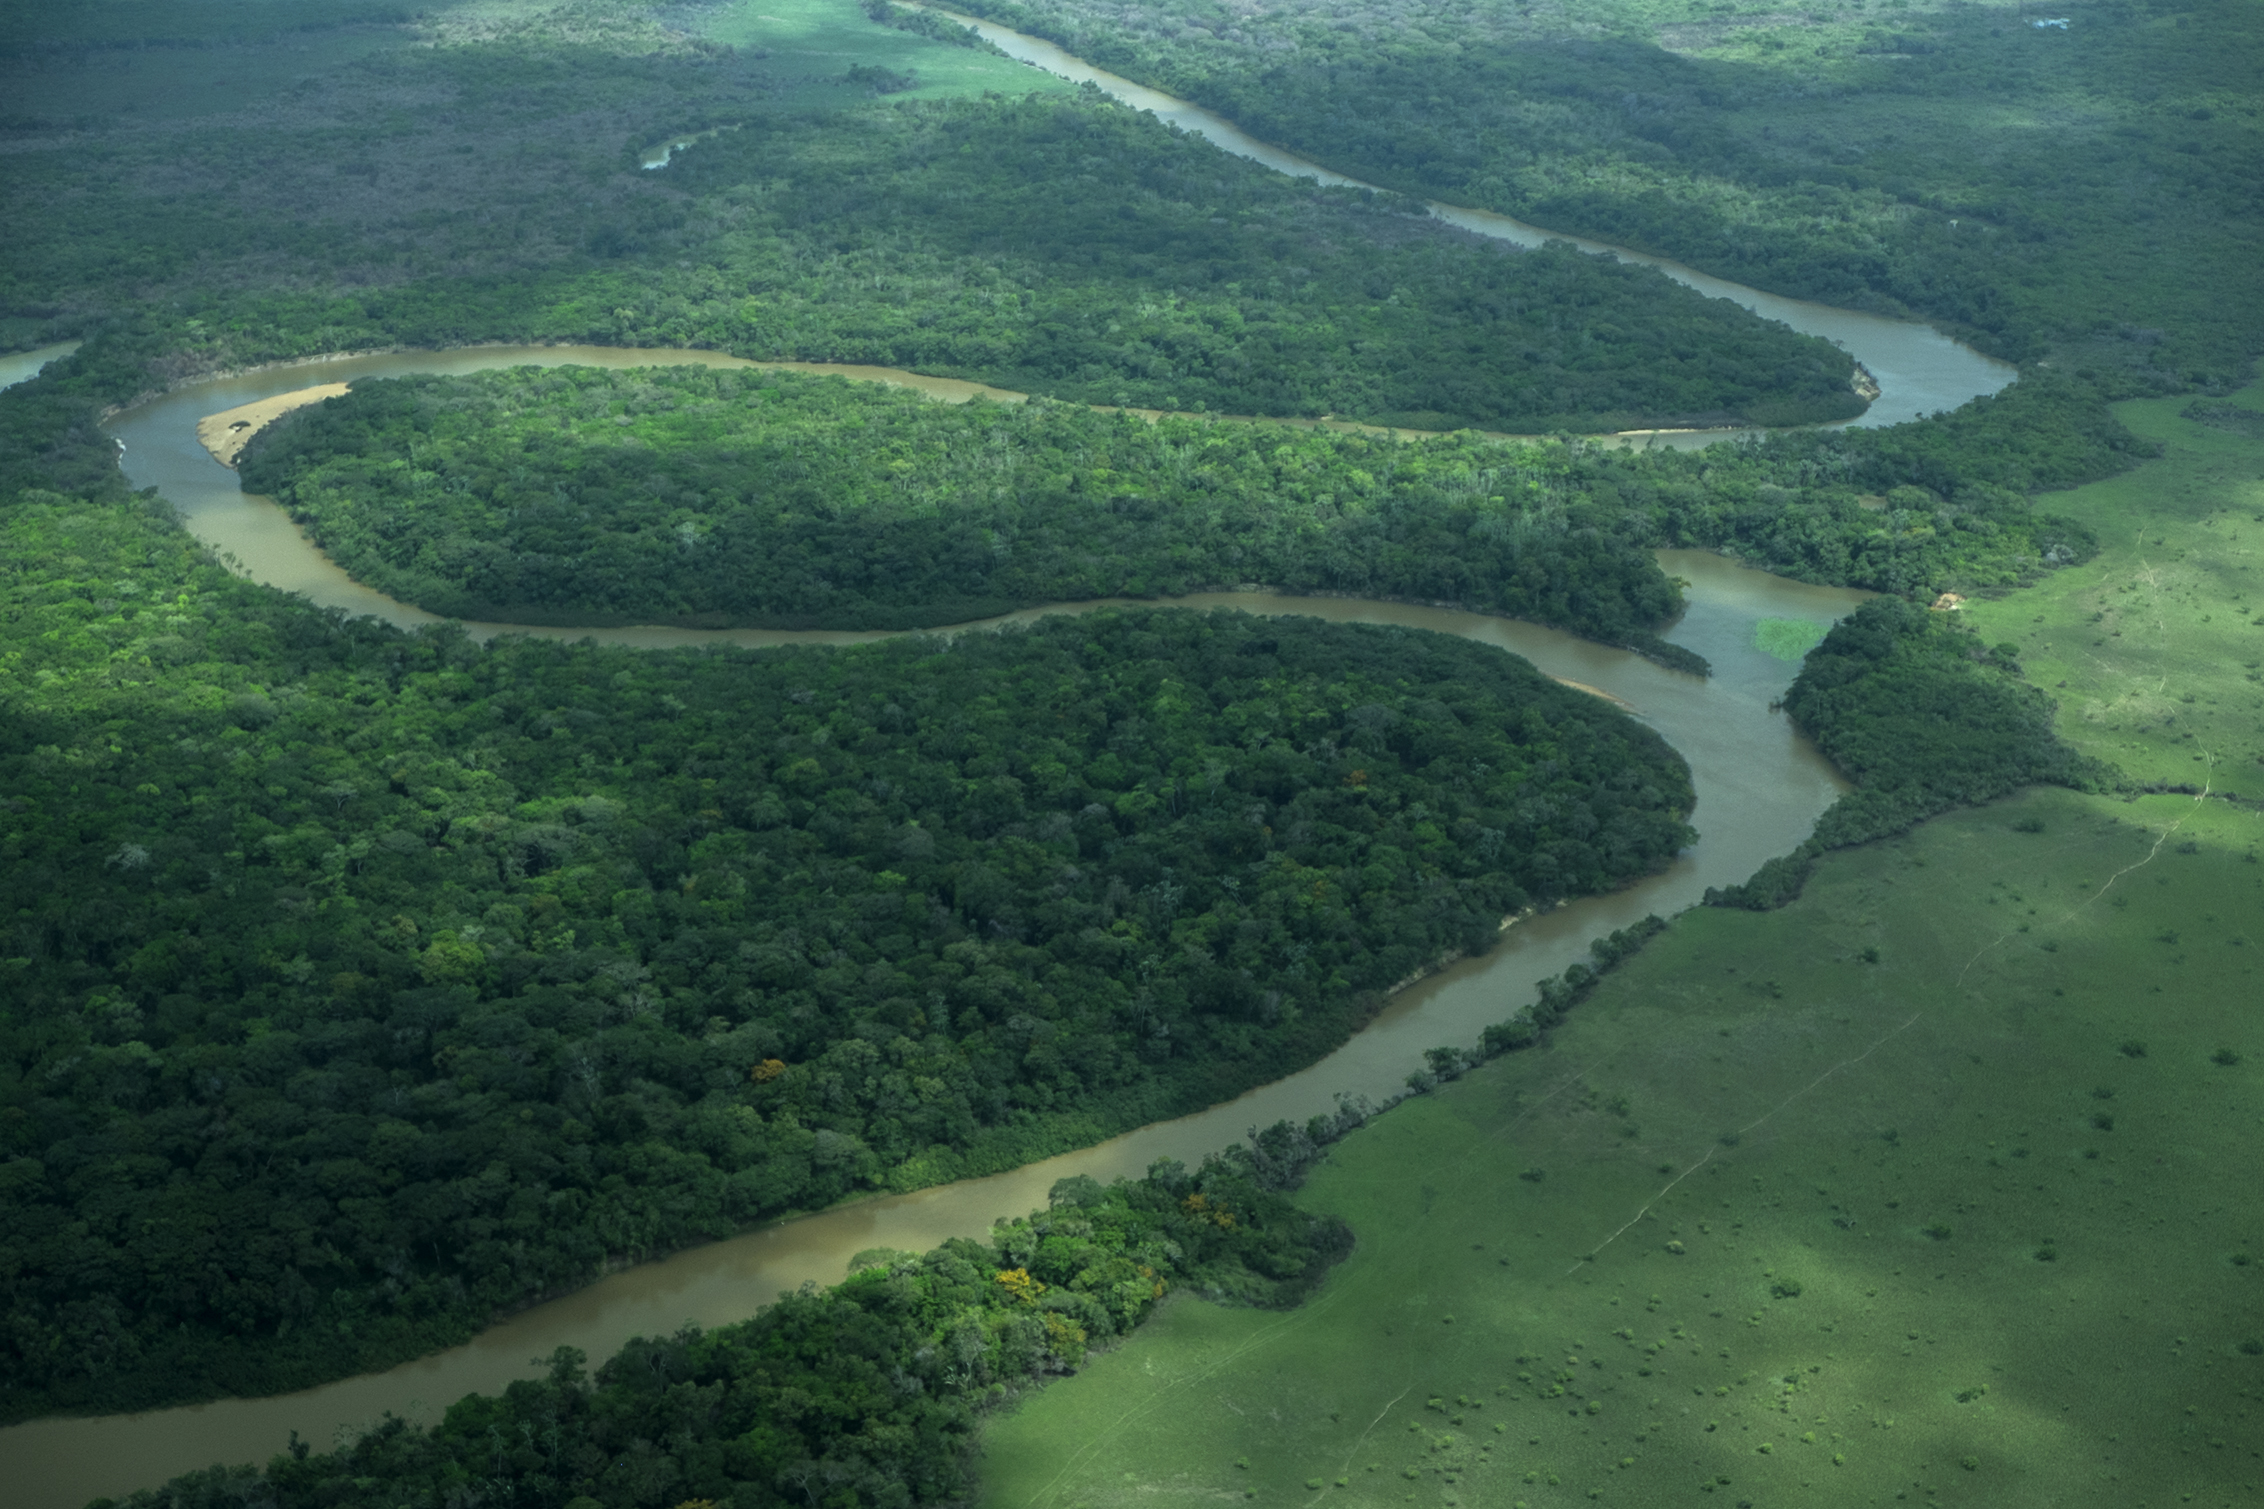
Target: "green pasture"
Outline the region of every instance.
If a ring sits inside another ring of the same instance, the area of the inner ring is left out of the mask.
[[[995,92],[1013,94],[1074,89],[1068,82],[984,48],[954,46],[873,22],[853,0],[733,0],[729,4],[695,14],[694,24],[705,38],[764,53],[773,73],[772,104],[800,108],[833,107],[874,94],[870,84],[846,80],[850,69],[860,67],[918,79],[916,87],[891,91],[890,98],[938,98]]]
[[[2200,786],[2250,797],[2264,796],[2264,384],[2254,384],[2227,400],[2149,399],[2116,406],[2126,426],[2166,447],[2164,455],[2122,476],[2040,500],[2039,507],[2080,519],[2096,532],[2104,549],[2086,565],[2053,573],[2033,588],[1965,607],[1990,643],[2015,642],[2031,680],[2052,690],[2061,703],[2060,732],[2087,752],[2115,763],[2138,782]],[[2191,406],[2204,418],[2180,417]]]
[[[190,0],[160,6],[135,0],[83,0],[60,6],[0,5],[0,120],[42,125],[172,121],[253,108],[369,55],[437,40],[446,45],[581,45],[636,55],[665,47],[673,28],[758,55],[771,86],[759,97],[761,109],[835,109],[880,97],[877,76],[849,77],[852,67],[885,73],[890,99],[1061,90],[1074,86],[985,49],[954,46],[873,22],[854,0],[746,0],[681,10],[621,0],[450,0],[410,5],[382,0]]]
[[[1360,1245],[1312,1303],[1280,1314],[1177,1301],[1122,1349],[1030,1398],[986,1431],[985,1503],[999,1509],[1199,1503],[1546,1506],[1585,1504],[2255,1504],[2264,1465],[2264,1210],[2255,1199],[2253,1150],[2264,1121],[2264,891],[2253,815],[2170,795],[2129,802],[2039,791],[1824,861],[1800,901],[1777,913],[1695,910],[1606,982],[1541,1051],[1509,1056],[1391,1112],[1335,1149],[1300,1198],[1350,1221]]]

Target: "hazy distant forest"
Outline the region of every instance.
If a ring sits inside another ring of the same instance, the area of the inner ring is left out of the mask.
[[[1450,602],[1554,624],[1704,671],[1658,638],[1679,603],[1651,549],[1705,545],[1792,576],[1890,593],[1822,643],[1787,705],[1860,786],[1810,847],[1863,840],[2026,782],[2113,783],[2059,742],[2017,659],[1909,603],[2033,582],[2097,547],[2033,495],[2117,474],[2150,454],[2109,401],[2236,388],[2259,350],[2260,24],[2234,0],[2101,0],[2049,34],[1996,6],[1855,5],[1791,20],[1702,5],[965,3],[1399,193],[1323,190],[1226,157],[1141,115],[1015,72],[932,19],[796,0],[807,47],[749,41],[739,5],[106,2],[8,7],[0,34],[0,345],[84,344],[0,403],[0,1418],[110,1411],[307,1386],[449,1345],[533,1295],[787,1212],[1006,1167],[1229,1096],[1327,1052],[1414,970],[1491,944],[1504,916],[1648,874],[1691,839],[1688,770],[1641,724],[1487,649],[1421,634],[1137,609],[1002,634],[839,651],[650,654],[351,623],[233,575],[120,476],[105,414],[196,375],[331,351],[512,341],[711,347],[754,358],[882,363],[1028,390],[1044,402],[951,409],[880,389],[763,374],[558,372],[375,383],[276,428],[245,462],[363,580],[436,609],[540,621],[933,624],[1047,598],[1269,584]],[[1106,1190],[1076,1186],[990,1242],[897,1256],[732,1331],[642,1343],[592,1376],[562,1355],[547,1381],[246,1476],[217,1470],[147,1504],[380,1505],[482,1485],[549,1509],[959,1502],[977,1412],[1133,1326],[1170,1287],[1291,1303],[1346,1242],[1282,1196],[1333,1125]],[[2004,394],[1891,430],[1799,430],[1695,455],[1458,434],[1419,443],[1216,419],[1267,415],[1557,436],[1659,423],[1806,425],[1859,411],[1847,354],[1615,262],[1487,245],[1426,219],[1409,194],[1492,207],[1789,294],[1930,319],[2021,368]],[[1807,850],[1718,901],[1767,907],[1797,890]],[[1550,1020],[1594,981],[1584,966],[1547,989]],[[641,152],[716,127],[657,173]],[[620,1455],[557,1450],[567,1424]],[[1089,405],[1181,411],[1158,426]]]

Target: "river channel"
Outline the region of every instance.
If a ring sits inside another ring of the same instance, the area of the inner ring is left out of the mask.
[[[501,1322],[469,1344],[386,1371],[283,1397],[231,1400],[134,1416],[38,1421],[0,1431],[0,1480],[19,1509],[74,1509],[96,1496],[122,1494],[214,1462],[260,1461],[284,1447],[291,1433],[321,1445],[388,1412],[429,1419],[466,1392],[496,1390],[562,1343],[604,1358],[631,1336],[743,1318],[785,1288],[839,1279],[851,1255],[876,1245],[923,1250],[950,1236],[980,1234],[994,1218],[1039,1206],[1056,1178],[1137,1175],[1159,1156],[1194,1161],[1259,1125],[1331,1109],[1340,1093],[1389,1098],[1427,1047],[1474,1043],[1481,1029],[1529,1003],[1535,982],[1583,956],[1590,940],[1652,912],[1668,916],[1797,844],[1842,787],[1835,773],[1771,706],[1795,669],[1755,648],[1756,625],[1766,617],[1828,623],[1850,610],[1863,594],[1790,582],[1703,552],[1663,552],[1663,565],[1688,582],[1689,609],[1667,637],[1708,657],[1716,674],[1701,680],[1560,632],[1500,618],[1406,605],[1237,591],[1180,599],[1186,605],[1403,625],[1463,635],[1527,657],[1543,671],[1617,697],[1677,747],[1694,771],[1700,839],[1666,871],[1626,890],[1522,921],[1486,957],[1459,962],[1400,992],[1371,1027],[1324,1061],[1230,1103],[1003,1175],[847,1206],[641,1265]],[[131,485],[160,488],[193,533],[256,579],[325,604],[411,626],[436,620],[350,580],[272,502],[246,493],[195,437],[200,417],[313,385],[370,377],[536,363],[742,365],[716,353],[567,348],[488,348],[337,358],[203,381],[116,416],[111,423]],[[791,642],[852,642],[881,635],[643,628],[518,630],[506,625],[467,625],[478,638],[519,631],[656,648],[722,642],[755,647]],[[1095,606],[1076,603],[1015,614],[993,624]],[[923,384],[941,398],[964,397],[970,385]]]
[[[98,1496],[123,1494],[215,1462],[262,1462],[297,1435],[322,1447],[390,1412],[428,1421],[460,1396],[535,1374],[534,1360],[565,1343],[603,1359],[631,1336],[744,1318],[786,1288],[839,1279],[851,1255],[876,1245],[921,1250],[1041,1204],[1052,1182],[1067,1175],[1134,1176],[1160,1156],[1194,1161],[1254,1126],[1329,1110],[1343,1093],[1389,1098],[1426,1047],[1474,1042],[1480,1030],[1530,1002],[1534,983],[1584,956],[1589,941],[1652,912],[1668,916],[1800,842],[1843,784],[1773,706],[1796,668],[1756,648],[1756,625],[1768,617],[1831,623],[1863,594],[1794,583],[1700,552],[1662,552],[1663,565],[1688,583],[1689,610],[1666,637],[1709,658],[1716,674],[1705,681],[1554,631],[1499,618],[1405,605],[1248,592],[1181,598],[1184,605],[1395,624],[1463,635],[1526,657],[1547,673],[1617,697],[1673,744],[1693,769],[1699,840],[1666,871],[1625,890],[1522,921],[1486,957],[1459,962],[1399,992],[1372,1026],[1319,1064],[1219,1107],[999,1176],[846,1206],[640,1265],[500,1322],[466,1345],[389,1370],[295,1394],[96,1419],[38,1421],[0,1431],[0,1482],[12,1509],[75,1509]],[[196,439],[199,418],[314,385],[412,373],[463,372],[510,365],[757,365],[713,352],[564,347],[493,347],[333,358],[198,381],[116,416],[109,425],[132,485],[159,488],[195,534],[257,581],[409,628],[436,619],[351,581],[271,501],[247,495]],[[1657,259],[1548,233],[1487,212],[1432,205],[1439,217],[1478,233],[1531,246],[1552,238],[1656,267],[1684,283],[1841,344],[1878,380],[1883,394],[1858,424],[1887,424],[1951,408],[2004,387],[2014,372],[1926,327],[1763,294]],[[958,17],[1035,67],[1097,85],[1233,152],[1287,172],[1353,187],[1358,182],[1250,139],[1219,117],[1086,66],[1048,43]],[[536,629],[468,624],[476,638],[516,632],[655,648],[715,643],[855,642],[881,635],[656,629]],[[916,386],[940,399],[966,399],[979,385],[870,369],[814,368]],[[994,624],[1096,606],[1076,603],[1015,614]],[[1724,438],[1717,434],[1658,438],[1684,444]]]
[[[1869,371],[1882,393],[1854,426],[1885,426],[1957,408],[1976,397],[1996,392],[2012,382],[2017,369],[1964,346],[1928,326],[1765,293],[1659,257],[1539,228],[1493,212],[1426,200],[1433,215],[1464,230],[1531,248],[1554,240],[1654,269],[1710,297],[1726,298],[1755,313],[1840,345]],[[1232,122],[1197,106],[1092,66],[1052,43],[938,6],[922,6],[970,28],[1011,57],[1067,80],[1092,84],[1119,101],[1207,139],[1224,150],[1289,175],[1313,179],[1325,185],[1360,188],[1376,187],[1249,136]],[[1721,434],[1700,432],[1693,438],[1716,439]],[[1663,439],[1694,432],[1662,432]]]

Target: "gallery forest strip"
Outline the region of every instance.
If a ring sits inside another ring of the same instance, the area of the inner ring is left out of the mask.
[[[1697,672],[1705,663],[1654,633],[1680,603],[1650,552],[1657,547],[1713,547],[1800,579],[1915,595],[2011,584],[2091,554],[2088,532],[2029,507],[2027,491],[2117,470],[2140,445],[2106,418],[2083,386],[2042,376],[1929,425],[1793,434],[1695,453],[1453,435],[1412,443],[1329,430],[1096,413],[1060,404],[948,407],[896,390],[793,374],[658,368],[628,373],[569,368],[371,381],[261,433],[242,460],[248,489],[275,495],[349,573],[393,596],[452,617],[532,624],[899,628],[964,622],[1028,605],[1120,595],[1171,595],[1256,581],[1287,590],[1438,602],[1562,627]]]
[[[489,1495],[532,1509],[642,1509],[661,1500],[766,1509],[813,1503],[895,1509],[966,1502],[974,1487],[974,1433],[983,1413],[1049,1377],[1076,1371],[1091,1350],[1127,1335],[1169,1294],[1185,1291],[1230,1304],[1284,1306],[1303,1298],[1352,1244],[1344,1224],[1297,1209],[1279,1176],[1303,1173],[1239,1146],[1191,1171],[1166,1159],[1142,1179],[1103,1186],[1083,1176],[1057,1182],[1046,1210],[995,1226],[985,1240],[955,1239],[924,1255],[882,1250],[859,1255],[844,1283],[786,1294],[744,1323],[633,1341],[590,1377],[576,1348],[559,1348],[545,1377],[455,1401],[429,1429],[391,1417],[351,1444],[316,1455],[300,1444],[261,1467],[216,1467],[126,1499],[118,1509],[214,1509],[250,1498],[278,1509],[381,1509]],[[1315,1142],[1283,1124],[1269,1134],[1275,1145],[1295,1139],[1310,1158]]]
[[[1039,603],[1186,593],[1257,581],[1289,590],[1440,602],[1563,627],[1701,671],[1704,663],[1655,637],[1681,600],[1642,541],[1571,519],[1567,448],[1452,441],[1421,445],[1340,432],[1104,413],[1057,403],[947,405],[878,385],[791,374],[659,368],[627,373],[568,368],[368,382],[262,431],[240,461],[247,489],[275,496],[355,579],[444,616],[517,623],[894,628],[960,623]]]

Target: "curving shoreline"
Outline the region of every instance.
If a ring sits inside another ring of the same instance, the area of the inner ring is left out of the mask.
[[[1866,381],[1878,393],[1869,410],[1846,425],[1873,428],[1925,417],[2004,388],[2017,376],[2017,368],[1973,350],[1930,326],[1766,293],[1661,257],[1604,242],[1551,231],[1490,211],[1425,199],[1430,214],[1461,229],[1528,248],[1555,242],[1657,271],[1710,297],[1726,298],[1759,315],[1838,343],[1857,360],[1859,392]],[[1223,116],[1091,65],[1056,44],[923,0],[896,0],[909,8],[929,10],[969,29],[1016,60],[1072,82],[1090,83],[1116,100],[1204,138],[1229,153],[1323,185],[1394,193],[1257,139]],[[1753,430],[1628,432],[1630,436],[1656,435],[1665,443],[1703,443]]]
[[[74,1509],[96,1496],[126,1493],[217,1461],[265,1460],[296,1430],[302,1439],[323,1442],[389,1413],[428,1418],[466,1392],[499,1390],[558,1344],[605,1356],[633,1336],[738,1319],[800,1282],[833,1282],[852,1253],[878,1245],[921,1250],[1042,1202],[1052,1181],[1073,1174],[1136,1175],[1158,1156],[1193,1161],[1256,1126],[1331,1110],[1340,1093],[1387,1099],[1427,1047],[1469,1040],[1531,999],[1532,982],[1586,956],[1588,942],[1653,912],[1669,914],[1695,903],[1708,885],[1733,883],[1800,840],[1842,787],[1835,773],[1771,706],[1793,671],[1754,646],[1755,625],[1764,617],[1837,618],[1865,594],[1793,583],[1703,552],[1662,552],[1668,571],[1691,581],[1690,609],[1669,636],[1713,660],[1717,675],[1703,682],[1618,651],[1525,623],[1416,605],[1243,592],[1206,594],[1180,603],[1422,628],[1474,637],[1523,656],[1552,677],[1631,704],[1691,762],[1701,838],[1665,872],[1625,890],[1522,919],[1487,956],[1453,962],[1399,991],[1368,1028],[1322,1062],[1218,1107],[1000,1175],[861,1201],[643,1263],[505,1319],[462,1347],[295,1395],[224,1400],[132,1416],[32,1422],[0,1431],[0,1475],[24,1509]],[[403,621],[438,621],[367,592],[328,564],[274,504],[248,497],[196,436],[197,419],[314,386],[305,379],[502,363],[521,352],[498,350],[356,358],[309,373],[306,364],[191,384],[119,416],[110,429],[127,443],[122,463],[135,486],[158,485],[198,536],[264,581],[318,600]],[[879,634],[626,629],[542,631],[553,637],[641,645],[861,642]],[[602,352],[614,364],[648,364],[657,353]],[[998,623],[1099,606],[1076,604],[1029,610]],[[570,361],[579,353],[548,347],[541,360]],[[478,637],[528,630],[488,624]]]
[[[1584,956],[1587,942],[1645,914],[1690,906],[1708,884],[1732,883],[1799,841],[1840,789],[1838,778],[1770,706],[1792,671],[1751,648],[1752,626],[1762,617],[1836,618],[1863,595],[1775,579],[1702,552],[1662,552],[1672,573],[1692,579],[1691,611],[1669,636],[1715,661],[1716,680],[1697,685],[1629,655],[1533,626],[1414,605],[1241,593],[1208,593],[1182,603],[1405,625],[1480,638],[1532,660],[1556,680],[1636,708],[1686,756],[1698,780],[1701,839],[1664,876],[1520,922],[1490,955],[1451,964],[1401,991],[1372,1026],[1322,1063],[1219,1107],[1002,1175],[862,1202],[646,1263],[510,1317],[464,1347],[297,1395],[223,1401],[123,1418],[39,1421],[0,1431],[0,1478],[24,1509],[72,1509],[97,1495],[125,1493],[217,1460],[265,1460],[295,1431],[316,1443],[389,1412],[429,1418],[465,1392],[494,1389],[534,1371],[527,1359],[564,1343],[602,1355],[633,1335],[740,1318],[786,1287],[837,1279],[848,1254],[872,1246],[923,1248],[982,1225],[1000,1211],[1035,1207],[1057,1177],[1137,1173],[1156,1156],[1195,1157],[1239,1136],[1244,1126],[1326,1110],[1337,1093],[1388,1094],[1424,1046],[1467,1038],[1527,1000],[1531,981]],[[236,400],[217,415],[232,427],[244,407],[274,403],[282,373],[302,392],[307,368],[351,380],[344,369],[475,370],[507,352],[553,365],[593,348],[474,347],[451,353],[367,352],[297,360],[189,381],[113,414],[135,486],[159,486],[198,536],[258,579],[339,608],[407,625],[441,620],[323,575],[321,559],[278,508],[246,497],[196,438],[193,409],[219,396]],[[1924,327],[1779,299],[1613,247],[1554,236],[1484,212],[1432,205],[1451,224],[1528,245],[1550,238],[1640,262],[1801,329],[1842,339],[1883,398],[1855,425],[1888,424],[1959,405],[2010,380],[2012,371]],[[472,624],[475,638],[513,632],[645,646],[863,642],[879,633],[629,629],[601,631]],[[1245,138],[1217,118],[1052,52],[1105,89],[1285,172],[1365,187]],[[1004,402],[1024,395],[884,369],[748,361],[713,352],[605,354],[714,365],[782,367],[979,390]],[[954,17],[1036,65],[1045,44],[970,18]],[[1630,432],[1627,441],[1703,446],[1748,431]],[[1008,622],[1096,605],[1052,605],[992,622]]]

